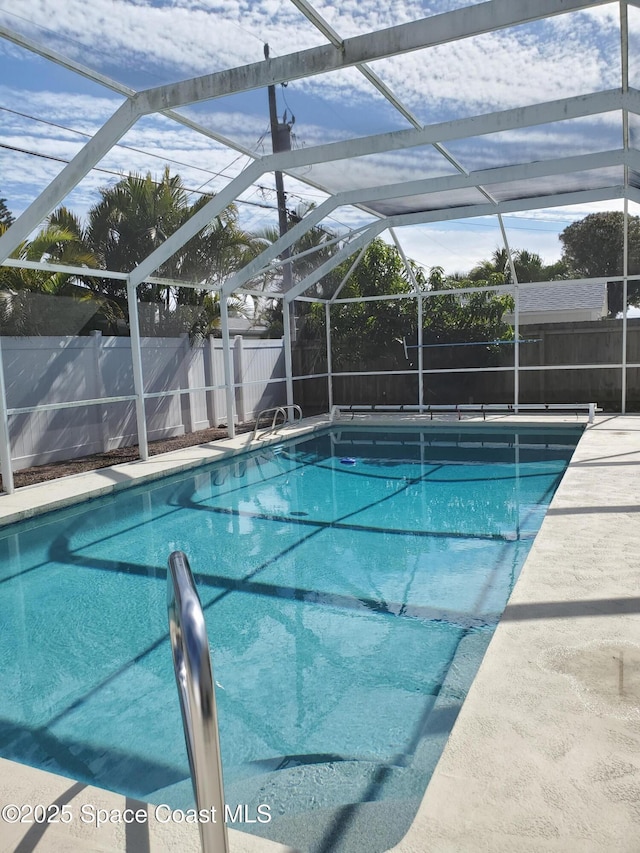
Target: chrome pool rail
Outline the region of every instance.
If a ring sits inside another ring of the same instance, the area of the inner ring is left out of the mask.
[[[273,416],[271,425],[264,428],[265,432],[270,431],[275,429],[278,415],[282,414],[284,419],[282,425],[293,422],[297,419],[291,416],[291,412],[299,415],[299,421],[304,417],[300,406],[296,404],[291,404],[266,408],[259,413],[256,419],[255,426],[251,437],[251,441],[255,440],[259,427],[259,423],[261,418],[268,413],[273,412]]]
[[[198,811],[206,810],[209,819],[198,821],[203,853],[229,853],[228,840],[225,822],[225,808],[213,673],[212,669],[204,615],[187,556],[183,552],[177,551],[170,554],[167,581],[167,601],[171,646],[193,788]]]

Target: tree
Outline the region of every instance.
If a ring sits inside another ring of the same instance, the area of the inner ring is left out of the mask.
[[[545,265],[542,258],[539,254],[524,249],[512,250],[512,257],[517,279],[519,283],[556,280],[567,277],[566,265],[562,261],[549,265]],[[511,283],[512,279],[511,265],[507,251],[503,248],[496,248],[492,254],[491,259],[482,261],[473,268],[468,275],[462,277],[477,282],[489,279],[495,272],[503,275],[505,284]]]
[[[417,312],[415,299],[406,297],[339,304],[332,308],[331,321],[333,357],[338,367],[357,363],[378,361],[382,355],[396,361],[399,353],[404,357],[403,340],[415,340],[417,333]],[[469,343],[512,339],[513,330],[503,319],[504,312],[513,309],[513,299],[509,294],[502,295],[480,289],[476,292],[460,294],[454,293],[431,296],[423,301],[423,344],[439,345]],[[372,243],[340,293],[340,298],[352,298],[409,294],[413,289],[413,279],[423,291],[448,289],[455,290],[504,285],[504,274],[494,271],[486,278],[475,281],[445,276],[441,267],[433,267],[428,278],[422,268],[412,263],[413,277],[409,275],[397,249],[376,238]],[[312,308],[309,330],[319,340],[324,334],[324,307],[315,303]],[[331,275],[334,284],[343,280],[352,262],[351,258],[339,266]],[[499,344],[481,354],[481,361],[495,360]],[[451,351],[443,351],[443,357],[451,359]]]
[[[59,208],[50,219],[50,223],[63,226],[75,234],[95,257],[98,267],[128,273],[211,200],[212,195],[205,195],[192,203],[179,175],[171,175],[168,166],[158,182],[150,175],[131,174],[114,185],[100,190],[101,200],[89,210],[86,229],[67,209]],[[173,254],[155,273],[156,277],[205,285],[220,284],[228,274],[242,266],[252,251],[253,237],[239,227],[237,209],[231,204],[201,231]],[[208,295],[208,289],[181,288],[175,285],[142,284],[138,289],[139,301],[154,303],[154,309],[143,312],[146,325],[174,334],[188,331],[194,338],[207,334],[219,313],[216,299]],[[118,304],[123,316],[127,317],[126,284],[120,280],[92,278],[86,280],[87,286]]]
[[[445,276],[442,268],[434,267],[427,278],[425,270],[409,260],[410,272],[395,248],[378,239],[372,242],[340,291],[337,303],[330,309],[332,360],[333,369],[337,371],[396,371],[392,376],[359,385],[347,385],[349,396],[365,393],[364,402],[371,401],[371,394],[379,402],[406,402],[415,398],[417,391],[416,375],[410,371],[417,365],[418,303],[414,293],[416,287],[426,295],[422,300],[423,346],[434,348],[425,350],[424,364],[430,368],[477,367],[504,364],[504,355],[514,348],[490,342],[512,342],[514,329],[502,319],[506,310],[513,310],[513,297],[483,288],[504,286],[504,274],[495,272],[477,282]],[[320,373],[322,365],[315,363],[324,357],[325,323],[325,305],[313,303],[299,352],[302,373]],[[326,277],[322,284],[325,294],[331,294],[347,275],[353,262],[352,257]],[[432,376],[426,395],[434,394],[433,383],[441,382]],[[427,296],[428,291],[454,290],[454,293],[439,293]],[[445,388],[452,383],[448,377],[442,383]],[[339,302],[344,298],[354,302]]]
[[[433,367],[462,366],[469,362],[469,353],[472,353],[474,366],[497,364],[500,359],[501,343],[484,343],[513,340],[513,328],[503,320],[504,312],[513,310],[514,304],[512,295],[486,290],[472,292],[474,288],[504,285],[504,273],[492,272],[486,280],[457,279],[445,277],[441,267],[433,267],[430,273],[427,287],[432,290],[452,290],[453,292],[430,297],[424,301],[423,318],[423,344],[439,347],[431,351],[430,362]],[[449,349],[446,344],[458,345],[471,344],[483,344],[470,350],[453,346]],[[471,292],[457,294],[455,290],[466,290]]]
[[[515,251],[513,258],[516,277],[519,283],[542,281],[545,279],[545,269],[543,261],[539,254],[523,249]],[[509,273],[511,273],[510,266]]]
[[[84,329],[96,314],[108,311],[107,300],[96,295],[80,283],[76,277],[64,272],[34,269],[26,267],[0,267],[0,321],[4,334],[25,335],[54,334],[74,334]],[[58,263],[76,266],[95,266],[95,258],[89,253],[73,232],[57,225],[48,224],[31,241],[23,241],[12,254],[12,258],[27,261]],[[7,226],[0,223],[0,235],[6,231]],[[48,297],[60,297],[54,301]]]
[[[291,261],[292,275],[292,280],[294,284],[299,282],[332,256],[335,250],[335,242],[336,234],[323,226],[317,225],[308,229],[290,248],[290,256],[295,259]],[[290,229],[302,221],[305,216],[315,208],[316,204],[300,204],[293,210],[288,210],[288,228]],[[265,245],[276,242],[280,236],[278,228],[267,228],[257,234],[256,239],[264,241]]]
[[[11,213],[6,205],[6,199],[0,197],[0,225],[8,227],[13,223],[14,219]]]
[[[327,228],[317,225],[310,228],[290,248],[292,279],[293,284],[300,282],[331,257],[336,250],[336,234]],[[268,326],[267,337],[278,338],[283,335],[282,299],[270,299],[261,312],[261,318]],[[274,243],[279,239],[280,235],[278,228],[266,228],[255,235],[256,242],[261,243],[261,250]],[[288,225],[289,229],[299,223],[316,205],[301,204],[293,211],[288,210]],[[262,288],[279,288],[281,284],[281,273],[274,271],[262,272]],[[297,326],[304,327],[307,317],[311,310],[308,303],[299,302],[296,306]],[[329,282],[334,282],[334,276],[328,276],[326,281],[315,284],[315,295],[322,296],[330,295],[325,291]]]
[[[623,273],[624,213],[616,211],[591,214],[567,227],[559,236],[563,249],[562,259],[567,266],[572,276],[589,278],[598,277],[620,277]],[[628,275],[640,274],[640,217],[628,216]],[[609,317],[616,317],[623,309],[623,294],[621,281],[610,281],[607,285]],[[640,304],[640,284],[636,282],[628,282],[629,304],[636,305]]]
[[[361,301],[334,306],[331,314],[332,350],[335,363],[338,367],[379,358],[399,349],[398,343],[416,321],[415,300],[402,298],[397,300]],[[340,292],[340,298],[355,298],[409,293],[411,288],[407,280],[404,264],[397,250],[380,239],[374,239]],[[322,284],[329,294],[343,281],[353,262],[353,257],[340,264]],[[324,334],[324,306],[313,303],[308,332],[317,335]]]
[[[489,279],[493,274],[497,273],[503,276],[503,281],[510,281],[511,273],[509,261],[509,256],[505,248],[496,248],[492,254],[491,259],[482,261],[473,268],[465,278],[469,280],[477,282]]]

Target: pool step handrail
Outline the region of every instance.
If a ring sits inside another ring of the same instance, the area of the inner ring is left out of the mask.
[[[264,428],[263,435],[275,429],[277,420],[279,413],[284,417],[281,425],[295,422],[296,418],[293,415],[297,414],[300,421],[303,417],[302,408],[296,404],[290,405],[285,405],[270,407],[263,410],[257,416],[254,429],[251,437],[251,441],[255,440],[259,427],[259,423],[261,418],[268,413],[273,412],[273,416],[271,424]]]
[[[225,819],[225,806],[213,674],[204,615],[187,556],[183,552],[177,551],[170,554],[167,581],[167,601],[171,646],[193,788],[197,810],[207,810],[210,820],[198,820],[202,853],[228,853],[229,848]]]
[[[358,405],[333,405],[330,412],[331,423],[342,413],[352,413],[352,418],[355,413],[402,413],[429,414],[433,420],[433,413],[457,413],[460,420],[462,413],[481,413],[486,420],[486,414],[519,414],[527,412],[531,413],[566,412],[575,413],[586,412],[588,416],[588,423],[592,425],[596,413],[603,410],[594,402],[588,403],[542,404],[456,404],[430,405],[392,405],[380,404]]]

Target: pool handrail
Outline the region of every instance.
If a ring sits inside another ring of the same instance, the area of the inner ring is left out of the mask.
[[[197,811],[206,810],[210,819],[198,821],[202,849],[203,853],[228,853],[229,847],[225,819],[225,808],[213,673],[204,616],[188,559],[182,551],[175,551],[168,557],[169,571],[167,575],[167,601],[171,646],[193,788]]]
[[[299,414],[300,421],[303,417],[302,409],[298,404],[283,405],[266,408],[259,413],[256,419],[255,426],[251,437],[251,441],[255,440],[259,427],[260,419],[269,412],[273,412],[273,418],[270,426],[264,428],[265,432],[275,429],[278,415],[282,414],[284,419],[282,425],[293,422],[297,419],[290,417],[290,411]]]

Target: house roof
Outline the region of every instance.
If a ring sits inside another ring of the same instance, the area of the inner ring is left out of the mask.
[[[568,282],[558,281],[554,287],[547,284],[536,286],[529,285],[521,287],[519,294],[519,305],[520,313],[544,312],[549,311],[588,310],[605,312],[606,306],[606,282]]]

